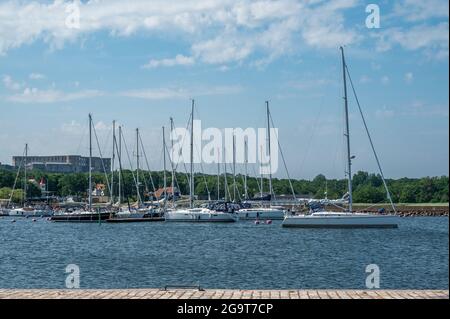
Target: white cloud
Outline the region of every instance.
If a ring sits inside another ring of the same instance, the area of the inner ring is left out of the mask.
[[[9,75],[5,75],[2,77],[2,81],[5,87],[10,90],[17,90],[21,89],[22,85],[19,83],[14,81],[12,77]]]
[[[405,78],[405,82],[407,83],[411,83],[413,81],[414,77],[413,73],[411,72],[407,72],[404,77]]]
[[[436,25],[418,25],[407,29],[397,28],[390,28],[378,35],[377,50],[382,51],[390,50],[393,46],[398,45],[409,51],[422,49],[427,50],[428,54],[433,56],[438,59],[443,59],[448,58],[449,44],[448,46],[449,38],[449,26],[448,22],[443,22]]]
[[[402,0],[404,1],[399,1],[394,4],[394,15],[403,17],[408,21],[420,21],[432,18],[449,18],[449,4],[448,0],[429,0],[425,1],[421,0]]]
[[[385,85],[389,84],[390,80],[390,79],[389,77],[385,75],[386,76],[382,76],[381,81],[382,84]]]
[[[371,82],[371,78],[370,77],[366,75],[362,75],[359,80],[360,83],[364,84],[369,83]]]
[[[0,3],[0,54],[6,54],[9,50],[38,41],[44,41],[53,49],[62,48],[65,43],[85,38],[89,34],[100,31],[108,31],[111,36],[126,37],[139,33],[154,35],[164,33],[165,37],[180,36],[190,45],[193,56],[150,61],[149,67],[191,64],[199,58],[201,62],[222,64],[230,62],[241,62],[256,53],[263,56],[262,61],[269,62],[277,57],[302,47],[302,41],[308,45],[317,48],[331,48],[336,49],[338,45],[351,43],[356,40],[356,33],[349,27],[344,26],[343,11],[357,5],[356,0],[338,0],[333,2],[284,0],[275,1],[265,0],[243,0],[239,1],[227,0],[173,0],[169,2],[164,0],[154,0],[150,2],[145,0],[126,1],[112,0],[97,0],[80,3],[80,28],[68,28],[65,23],[68,14],[65,10],[68,3],[58,0],[51,3],[9,1]]]
[[[389,109],[388,110],[386,106],[383,106],[383,108],[378,110],[376,110],[375,114],[377,118],[386,119],[394,117],[395,113],[394,110]]]
[[[143,65],[143,68],[154,68],[162,66],[166,67],[170,67],[179,65],[184,66],[191,65],[195,63],[195,61],[193,57],[183,56],[185,55],[177,54],[174,59],[173,57],[172,59],[168,58],[159,60],[154,59],[150,60],[147,64]]]
[[[7,98],[8,101],[19,103],[35,104],[36,103],[46,103],[65,102],[83,99],[97,97],[103,95],[103,93],[97,90],[87,90],[75,92],[64,92],[52,89],[46,90],[40,90],[36,88],[26,88],[22,93],[9,96]]]
[[[215,87],[209,87],[185,88],[150,88],[130,90],[119,93],[119,95],[127,97],[155,100],[180,99],[186,99],[201,96],[214,95],[218,95],[237,94],[243,90],[240,86],[217,86]]]
[[[40,80],[45,78],[45,75],[38,73],[31,73],[29,76],[30,79],[35,80]]]

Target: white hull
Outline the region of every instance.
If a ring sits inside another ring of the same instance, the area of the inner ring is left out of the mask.
[[[343,213],[323,212],[321,213],[315,213],[308,215],[286,216],[282,224],[283,227],[314,228],[398,228],[398,217],[393,215],[380,215],[356,213]]]
[[[17,217],[35,217],[46,216],[50,216],[53,214],[52,211],[42,210],[33,210],[35,209],[29,210],[20,208],[18,209],[13,209],[8,212],[9,217],[10,216]]]
[[[258,220],[256,219],[263,220],[283,220],[285,216],[285,211],[281,209],[269,208],[251,208],[249,209],[242,209],[237,212],[238,215],[240,220]]]
[[[167,211],[165,214],[165,220],[169,222],[235,222],[239,219],[237,216],[232,214],[221,212],[217,212],[212,210],[206,209],[188,209],[184,210]]]

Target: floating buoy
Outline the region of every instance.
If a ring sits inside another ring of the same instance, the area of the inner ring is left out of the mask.
[[[17,221],[14,219],[10,222],[15,223]]]
[[[267,219],[266,224],[272,224],[272,220],[268,220]]]
[[[36,219],[34,218],[31,220],[34,222],[36,222]]]

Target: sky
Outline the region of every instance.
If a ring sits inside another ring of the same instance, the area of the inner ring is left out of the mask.
[[[448,0],[354,1],[237,0],[107,1],[0,1],[0,162],[11,165],[12,155],[22,155],[25,142],[29,144],[31,155],[88,154],[87,125],[88,113],[92,113],[103,156],[111,156],[111,123],[114,119],[124,127],[124,135],[132,159],[135,142],[134,129],[140,129],[151,170],[162,169],[162,126],[170,126],[169,118],[173,116],[176,126],[184,128],[189,118],[191,99],[196,101],[196,118],[201,120],[203,128],[257,128],[266,126],[265,101],[270,101],[271,112],[290,177],[310,179],[321,173],[330,178],[343,178],[345,169],[343,136],[344,118],[341,55],[338,47],[344,46],[349,70],[386,177],[392,178],[448,175],[449,151],[449,47]],[[353,170],[378,171],[354,98],[349,87],[349,112]],[[379,7],[379,28],[368,28],[366,6],[372,3]],[[287,177],[282,163],[275,177]],[[206,172],[214,172],[214,167],[205,167]]]

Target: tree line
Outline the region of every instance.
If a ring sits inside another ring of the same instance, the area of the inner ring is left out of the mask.
[[[399,203],[441,203],[449,201],[449,183],[448,176],[435,177],[386,179],[393,201]],[[68,173],[64,174],[35,171],[27,172],[29,179],[34,179],[37,183],[29,182],[27,184],[27,198],[43,196],[38,184],[42,178],[46,183],[46,188],[49,194],[57,196],[73,196],[86,197],[88,185],[88,173]],[[292,187],[297,197],[325,198],[325,194],[330,199],[340,198],[347,192],[347,179],[328,179],[323,175],[319,175],[311,180],[292,180]],[[353,198],[355,203],[379,203],[388,201],[381,176],[377,174],[360,171],[353,175]],[[195,174],[195,195],[207,199],[209,194],[212,199],[217,199],[217,187],[220,191],[220,199],[225,197],[225,179],[223,174],[218,185],[217,176],[213,175]],[[148,198],[153,191],[153,186],[157,189],[163,187],[163,172],[154,172],[140,171],[140,193]],[[0,199],[9,199],[17,172],[8,170],[0,170]],[[136,201],[137,193],[133,172],[125,169],[122,173],[122,189],[124,198]],[[278,195],[292,195],[291,185],[287,179],[274,178],[272,182],[274,193]],[[247,177],[248,197],[259,196],[261,179],[253,177]],[[189,194],[189,184],[187,175],[183,173],[176,173],[176,185],[182,194]],[[21,172],[18,178],[16,188],[13,197],[13,202],[20,202],[23,197],[23,176]],[[244,198],[244,175],[236,175],[237,199]],[[104,173],[93,173],[93,184],[107,184],[107,179]],[[233,196],[233,176],[227,175],[228,190],[227,195]],[[118,181],[118,173],[114,173],[114,191],[117,197]],[[268,193],[268,179],[263,179],[263,192]],[[167,186],[171,186],[171,173],[166,171],[167,179]],[[108,174],[108,181],[111,181],[112,174]],[[109,195],[107,187],[104,192]]]

